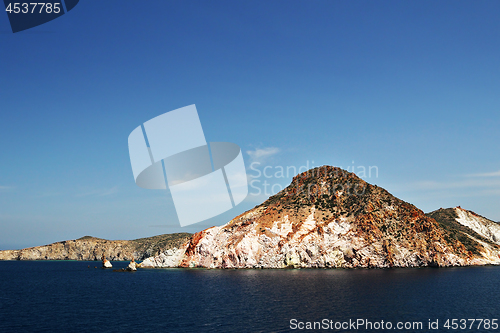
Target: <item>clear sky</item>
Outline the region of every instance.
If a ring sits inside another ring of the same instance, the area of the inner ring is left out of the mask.
[[[192,232],[224,223],[267,198],[264,188],[264,180],[277,189],[289,183],[293,174],[268,178],[249,167],[274,174],[282,167],[333,165],[356,170],[376,166],[364,179],[427,211],[460,205],[499,222],[500,218],[500,1],[126,1],[111,0],[105,1],[81,1],[73,10],[52,22],[13,35],[6,13],[0,15],[0,249],[34,246],[89,235],[111,239],[130,239],[180,231]],[[141,189],[134,182],[127,147],[128,134],[139,125],[159,114],[195,103],[208,141],[234,142],[242,148],[252,184],[250,195],[243,204],[208,221],[180,228],[169,192]]]

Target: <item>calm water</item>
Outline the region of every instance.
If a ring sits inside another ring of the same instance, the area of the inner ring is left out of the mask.
[[[295,318],[299,322],[329,320],[333,323],[361,319],[377,322],[409,322],[422,321],[423,330],[400,330],[406,332],[427,332],[428,319],[439,319],[440,331],[457,332],[500,332],[500,329],[447,330],[442,327],[446,319],[477,318],[500,319],[500,267],[440,268],[373,270],[214,270],[192,269],[154,269],[120,273],[93,267],[99,262],[73,262],[61,261],[17,262],[0,262],[0,332],[136,332],[298,332],[290,329],[290,320]],[[114,267],[125,267],[127,263],[114,261]],[[360,332],[369,332],[367,328],[360,328]]]

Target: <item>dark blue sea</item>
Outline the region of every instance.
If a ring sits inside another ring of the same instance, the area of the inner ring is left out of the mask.
[[[249,332],[356,332],[499,332],[500,306],[500,267],[328,270],[313,269],[281,270],[216,270],[194,269],[142,269],[135,272],[115,272],[111,269],[94,268],[99,262],[66,261],[0,262],[0,332]],[[114,268],[126,267],[127,262],[113,262]],[[448,319],[449,328],[444,327]]]

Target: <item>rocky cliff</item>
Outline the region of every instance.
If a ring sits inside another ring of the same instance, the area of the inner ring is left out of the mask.
[[[289,186],[260,205],[233,219],[223,226],[210,228],[195,234],[179,249],[167,251],[144,261],[142,267],[179,267],[238,268],[333,267],[353,268],[358,267],[401,267],[500,264],[499,246],[476,233],[470,228],[459,230],[460,223],[455,221],[452,225],[443,225],[414,206],[395,197],[382,188],[367,183],[354,174],[335,167],[322,166],[297,175]]]
[[[157,255],[169,249],[175,249],[188,240],[191,234],[185,233],[179,233],[175,234],[168,234],[133,240],[108,240],[87,236],[74,240],[68,240],[47,245],[17,250],[0,251],[0,260],[100,260],[103,254],[110,260],[132,260],[133,258],[140,260],[152,256]]]
[[[475,255],[487,260],[485,263],[496,263],[498,260],[498,250],[500,243],[500,224],[479,215],[471,211],[462,208],[459,206],[454,208],[440,209],[427,214],[429,217],[433,218],[439,223],[441,227],[447,230],[448,237],[459,241],[471,252]]]

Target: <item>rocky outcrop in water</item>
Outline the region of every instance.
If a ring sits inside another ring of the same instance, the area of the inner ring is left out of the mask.
[[[125,270],[130,271],[135,271],[137,270],[137,266],[134,260],[132,260],[126,268]]]
[[[447,228],[414,206],[395,197],[382,188],[367,183],[354,174],[335,167],[322,166],[297,175],[289,186],[260,205],[235,218],[223,226],[210,228],[195,234],[180,248],[147,259],[142,263],[142,267],[195,267],[218,268],[283,268],[287,267],[324,268],[450,266],[500,264],[499,245],[492,243],[485,247],[480,239],[464,234],[467,240],[456,235],[457,229]]]
[[[133,240],[108,240],[87,236],[74,240],[70,240],[37,247],[28,248],[20,250],[12,250],[0,251],[0,260],[102,260],[103,256],[111,260],[131,260],[134,258],[141,260],[151,256],[157,255],[171,248],[178,247],[183,243],[188,240],[191,234],[185,233],[178,233],[176,234],[168,234]]]
[[[110,261],[106,259],[105,255],[103,253],[101,260],[102,258],[102,268],[112,268],[112,265]]]

